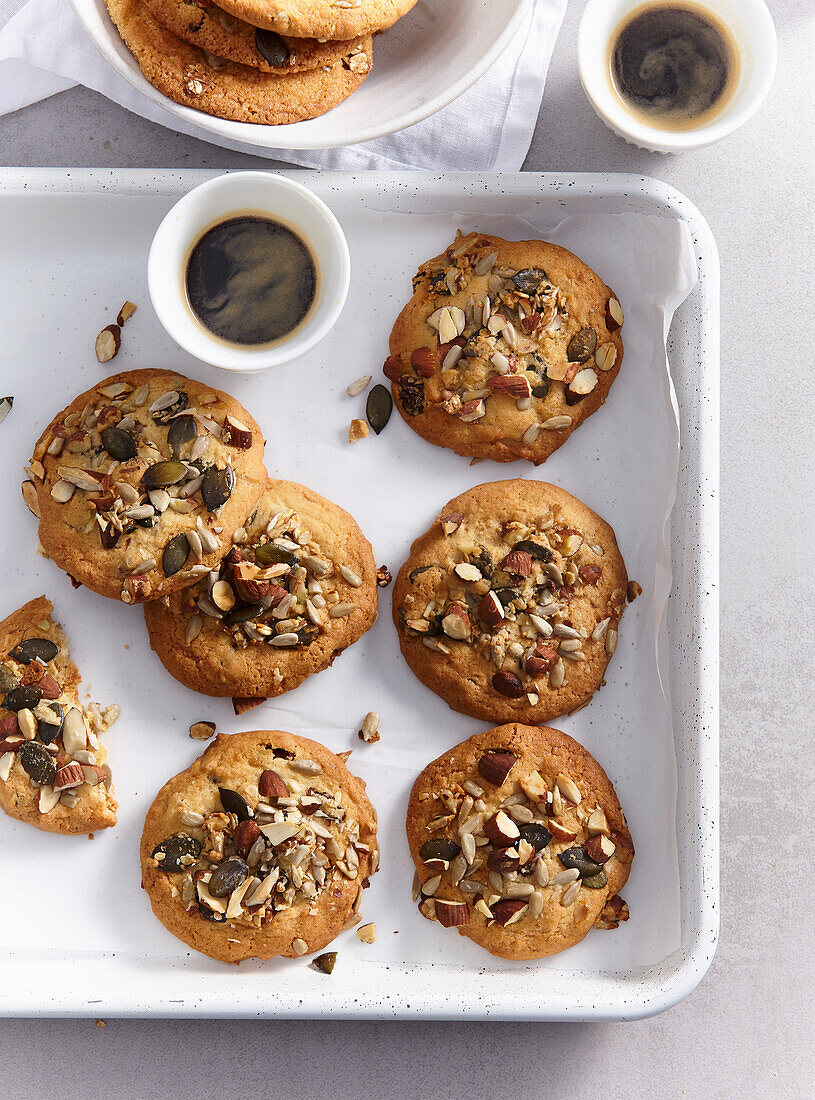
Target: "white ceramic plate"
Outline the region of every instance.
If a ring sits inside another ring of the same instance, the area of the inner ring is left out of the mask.
[[[153,103],[191,124],[221,137],[255,146],[306,149],[337,147],[371,140],[403,129],[429,117],[461,95],[498,59],[520,26],[534,0],[420,0],[409,14],[374,40],[374,70],[358,91],[328,114],[305,122],[273,127],[219,119],[170,101],[150,85],[121,39],[102,0],[71,0],[75,13],[98,50],[118,74]]]

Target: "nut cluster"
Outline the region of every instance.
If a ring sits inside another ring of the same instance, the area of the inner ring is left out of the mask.
[[[439,804],[425,826],[429,838],[420,846],[417,895],[421,914],[446,926],[465,926],[475,922],[506,927],[537,920],[548,905],[575,906],[584,890],[601,890],[608,886],[607,866],[612,859],[631,860],[634,852],[627,834],[612,831],[601,805],[587,806],[578,783],[565,773],[545,777],[539,770],[521,770],[519,759],[512,751],[496,748],[483,753],[472,776],[434,795],[424,795]],[[619,898],[609,900],[598,918],[598,927],[611,927],[613,919],[627,920],[627,909]]]
[[[318,762],[296,756],[287,750],[275,749],[277,767],[259,771],[256,790],[241,792],[219,786],[220,808],[202,815],[180,802],[176,816],[184,830],[171,835],[155,847],[152,854],[156,867],[174,879],[172,892],[190,912],[210,921],[259,928],[273,920],[276,914],[300,905],[312,912],[322,892],[336,893],[338,879],[360,884],[349,925],[357,923],[362,891],[378,867],[378,851],[361,839],[360,826],[344,809],[342,791],[330,791],[321,779],[322,769]],[[310,949],[306,941],[293,942],[294,954],[305,954]]]
[[[60,683],[56,662],[62,641],[51,621],[37,624],[42,635],[27,637],[15,646],[0,665],[0,782],[9,782],[19,771],[26,774],[30,783],[39,790],[37,803],[40,814],[49,814],[59,803],[71,810],[79,802],[84,790],[102,783],[109,787],[111,782],[110,769],[103,761],[98,736],[116,720],[120,708],[111,705],[103,713],[95,703],[85,710],[71,701]]]
[[[498,255],[489,239],[473,234],[458,237],[441,259],[422,264],[414,280],[414,290],[424,287],[436,298],[450,297],[450,304],[439,306],[425,319],[431,338],[427,345],[413,349],[407,361],[400,355],[388,357],[383,372],[394,383],[402,407],[408,415],[419,415],[429,406],[442,408],[451,416],[469,424],[485,417],[489,400],[499,395],[514,402],[520,414],[519,441],[532,445],[542,430],[555,431],[571,427],[574,418],[566,409],[577,404],[597,388],[600,373],[613,370],[617,359],[617,345],[612,339],[600,344],[603,335],[579,320],[576,301],[569,288],[557,287],[541,268],[516,269],[498,263]],[[620,329],[624,320],[618,299],[608,298],[605,325],[608,334]],[[475,279],[478,285],[470,297],[463,296]]]
[[[182,610],[186,617],[186,639],[188,646],[198,636],[206,620],[221,622],[238,648],[254,645],[269,645],[283,650],[312,645],[329,627],[331,621],[347,618],[357,611],[357,605],[340,593],[361,588],[364,579],[346,564],[336,564],[320,547],[295,511],[286,508],[265,522],[259,511],[233,537],[234,545],[218,569],[209,571],[204,579],[180,595]]]
[[[590,543],[583,533],[568,525],[556,507],[544,512],[534,523],[514,521],[497,524],[489,547],[471,537],[464,513],[447,513],[438,517],[443,536],[455,539],[455,555],[461,559],[451,568],[419,566],[409,574],[409,581],[426,591],[429,577],[433,586],[431,600],[422,599],[415,588],[407,592],[398,612],[409,636],[420,636],[425,647],[448,658],[459,645],[480,653],[496,670],[491,678],[492,691],[509,699],[525,698],[535,707],[543,690],[560,691],[568,681],[571,666],[585,662],[598,650],[610,656],[616,648],[619,622],[627,595],[622,588],[614,590],[605,605],[597,611],[596,600],[581,600],[581,593],[596,589],[603,575],[603,546]],[[573,621],[576,607],[588,607],[596,618],[590,629]]]

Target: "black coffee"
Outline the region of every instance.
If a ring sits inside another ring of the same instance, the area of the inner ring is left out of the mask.
[[[738,70],[738,54],[730,32],[712,13],[694,4],[656,2],[636,10],[618,29],[612,40],[610,59],[612,81],[617,92],[628,108],[649,124],[676,129],[692,128],[706,122],[725,106],[735,86]]]
[[[187,266],[186,283],[189,304],[203,325],[222,340],[244,345],[269,344],[293,331],[308,312],[315,297],[317,276],[314,261],[304,242],[288,228],[269,218],[251,215],[232,218],[209,229],[194,246]]]

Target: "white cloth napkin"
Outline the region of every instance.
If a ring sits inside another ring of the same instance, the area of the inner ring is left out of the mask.
[[[432,117],[401,132],[358,145],[326,150],[261,149],[224,139],[182,121],[148,101],[113,71],[90,42],[66,0],[6,0],[0,0],[0,114],[5,114],[79,84],[95,90],[129,110],[165,127],[232,149],[312,167],[339,169],[519,171],[528,150],[539,111],[550,58],[568,0],[537,0],[524,26],[490,70],[456,101]]]

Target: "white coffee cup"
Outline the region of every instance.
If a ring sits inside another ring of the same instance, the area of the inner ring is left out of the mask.
[[[155,232],[148,259],[148,287],[154,310],[167,333],[184,349],[202,361],[232,372],[255,372],[278,366],[305,354],[328,334],[342,311],[350,284],[350,257],[347,242],[338,221],[326,204],[302,185],[268,170],[228,173],[205,182],[187,193],[171,208]],[[192,248],[209,228],[230,218],[250,214],[267,216],[290,229],[306,244],[314,260],[317,275],[315,297],[303,321],[293,331],[267,346],[229,344],[208,330],[195,315],[186,296],[186,271]]]
[[[633,145],[652,151],[667,153],[699,148],[717,141],[731,133],[749,119],[763,103],[774,78],[777,54],[776,34],[773,22],[764,0],[694,0],[703,9],[707,9],[730,30],[740,55],[740,63],[737,87],[718,115],[698,127],[678,131],[649,124],[631,113],[612,86],[609,70],[609,45],[620,24],[636,9],[644,6],[644,0],[589,0],[582,17],[578,34],[578,62],[580,78],[585,92],[597,114],[613,132]]]

